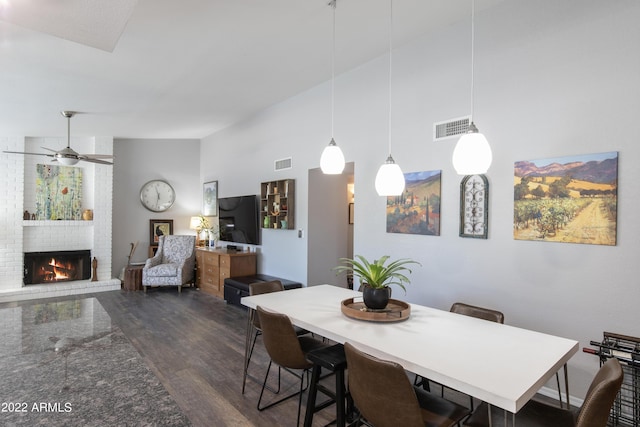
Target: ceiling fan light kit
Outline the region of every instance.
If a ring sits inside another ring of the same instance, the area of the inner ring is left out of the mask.
[[[104,159],[113,159],[114,155],[100,154],[80,154],[78,153],[70,147],[70,119],[78,112],[65,110],[61,112],[63,117],[67,118],[67,147],[60,150],[55,150],[45,147],[41,147],[44,149],[52,152],[54,154],[7,151],[3,151],[7,153],[29,155],[37,155],[51,157],[53,158],[52,162],[57,162],[65,166],[72,166],[76,164],[80,161],[84,161],[94,163],[108,165],[113,165],[113,163],[103,160]]]

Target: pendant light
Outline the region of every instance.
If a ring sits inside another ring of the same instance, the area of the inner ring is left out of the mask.
[[[455,147],[452,160],[454,168],[459,175],[468,175],[485,174],[491,165],[492,159],[492,153],[491,148],[487,140],[482,133],[481,134],[473,121],[474,97],[474,55],[475,33],[475,1],[472,0],[471,31],[471,122],[467,133],[460,138]]]
[[[331,141],[325,148],[321,156],[320,163],[321,169],[324,174],[340,174],[343,172],[345,165],[345,158],[340,148],[336,143],[333,136],[334,130],[334,97],[335,75],[335,20],[335,13],[337,0],[332,0],[329,4],[333,9],[333,34],[332,57],[331,59],[332,63],[331,96]]]
[[[375,187],[379,196],[392,196],[401,195],[404,190],[405,184],[404,176],[400,167],[395,162],[391,154],[391,111],[392,99],[391,95],[392,69],[392,47],[393,25],[393,0],[390,0],[389,51],[389,108],[388,112],[389,144],[389,154],[384,164],[380,166],[375,179]]]

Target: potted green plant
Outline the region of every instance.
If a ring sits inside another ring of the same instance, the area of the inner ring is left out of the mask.
[[[419,262],[406,258],[393,261],[386,263],[390,256],[386,255],[372,262],[360,255],[356,255],[354,259],[346,258],[339,258],[342,264],[334,268],[338,274],[343,273],[350,273],[357,277],[359,277],[362,285],[364,304],[371,309],[384,309],[389,301],[391,292],[390,285],[397,285],[406,292],[405,284],[411,283],[406,275],[412,272],[408,265],[413,264],[421,265]]]
[[[215,224],[211,225],[208,218],[203,215],[199,216],[198,238],[200,237],[200,233],[204,232],[205,236],[204,243],[205,246],[215,247],[215,241],[219,239],[219,225],[214,223]]]

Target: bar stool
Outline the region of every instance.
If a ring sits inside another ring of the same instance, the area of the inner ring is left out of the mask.
[[[347,364],[343,344],[336,344],[329,347],[313,350],[306,354],[307,360],[313,363],[312,374],[309,387],[304,426],[311,427],[314,414],[319,411],[335,403],[336,405],[336,425],[339,427],[345,427],[346,421],[345,400],[350,400],[346,408],[351,411],[350,397],[346,391],[345,380],[345,371]],[[335,375],[335,393],[320,383],[320,381],[331,375]],[[319,391],[330,398],[316,406],[317,391]],[[321,376],[322,367],[329,371],[327,375]]]

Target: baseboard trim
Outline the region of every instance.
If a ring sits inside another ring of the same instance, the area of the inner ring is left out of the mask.
[[[538,392],[539,394],[552,399],[558,401],[558,392],[556,389],[544,386]],[[579,408],[583,405],[584,400],[570,395],[569,401],[571,406]],[[564,391],[563,392],[563,403],[566,398]]]

